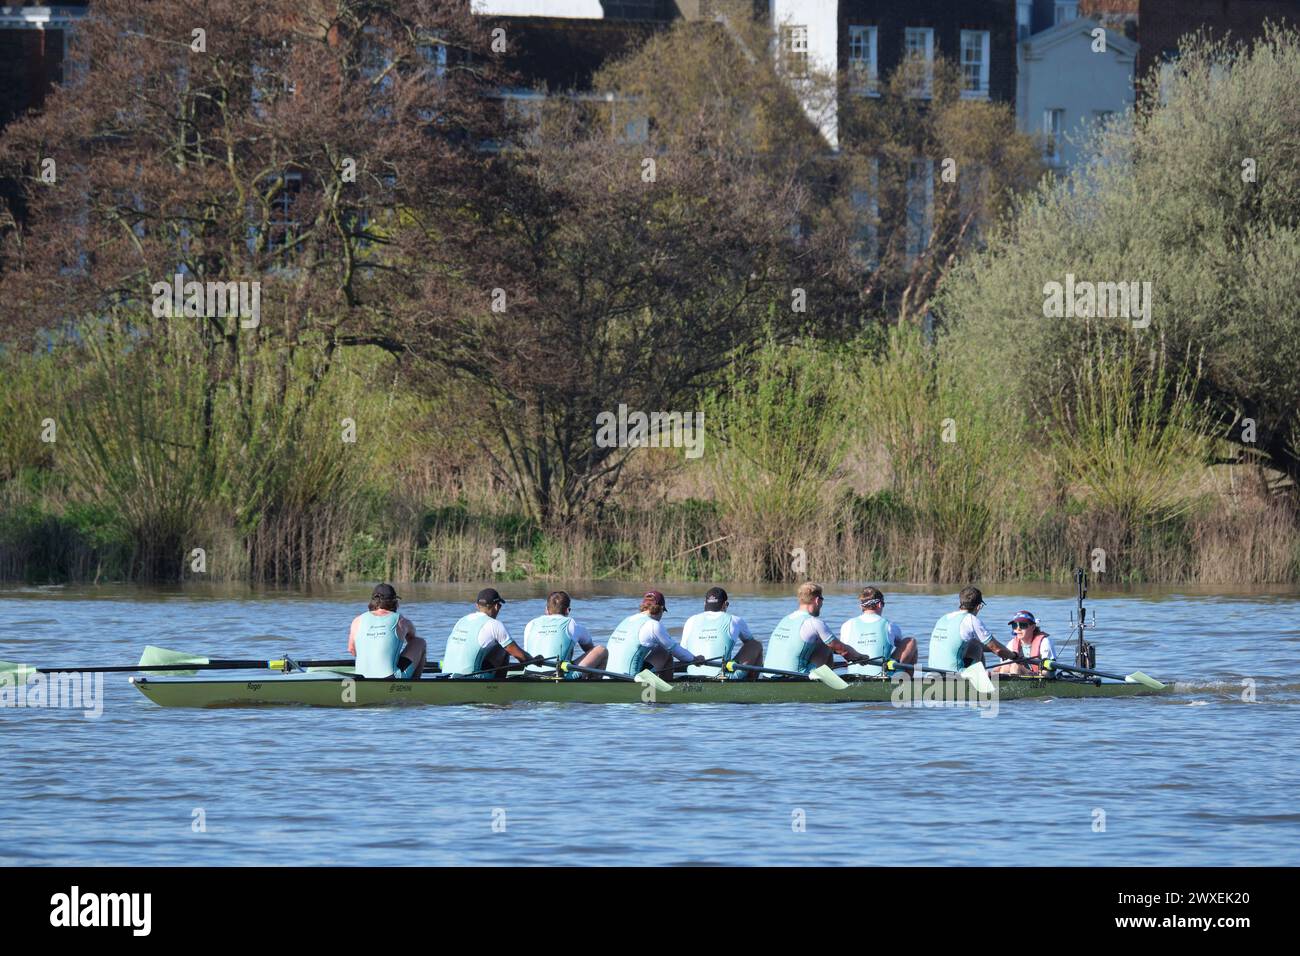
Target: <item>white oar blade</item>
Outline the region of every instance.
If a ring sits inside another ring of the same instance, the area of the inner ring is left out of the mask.
[[[20,663],[5,661],[0,661],[0,685],[16,686],[25,684],[38,672],[32,666]]]
[[[1137,671],[1125,676],[1126,683],[1137,683],[1154,690],[1162,690],[1167,686],[1159,681],[1140,671]]]
[[[653,687],[656,692],[672,692],[673,686],[659,677],[648,668],[635,675],[633,679],[639,683]]]
[[[959,673],[972,687],[978,694],[990,694],[994,692],[994,686],[983,663],[978,661],[962,669]]]
[[[140,666],[180,665],[189,664],[207,664],[209,659],[151,645],[147,645],[144,650],[139,662]],[[181,668],[173,671],[163,671],[155,673],[183,676],[192,676],[197,674],[197,670]]]
[[[808,676],[811,679],[817,680],[834,690],[841,691],[847,689],[849,685],[827,665],[822,665],[811,671]]]

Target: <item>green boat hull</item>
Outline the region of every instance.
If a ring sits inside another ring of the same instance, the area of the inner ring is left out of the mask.
[[[766,679],[748,681],[686,680],[674,684],[671,691],[657,693],[641,684],[608,680],[560,680],[531,678],[492,680],[426,678],[417,681],[361,680],[335,674],[309,673],[244,680],[197,677],[132,678],[132,682],[150,701],[165,707],[310,706],[327,707],[541,703],[766,704],[789,703],[889,703],[918,706],[961,702],[987,706],[993,698],[979,695],[961,679],[892,680],[864,679],[850,681],[848,688],[838,692],[817,681]],[[1140,684],[1091,682],[1079,680],[1011,677],[996,681],[997,701],[1033,698],[1125,697],[1172,692],[1172,684],[1159,692]]]

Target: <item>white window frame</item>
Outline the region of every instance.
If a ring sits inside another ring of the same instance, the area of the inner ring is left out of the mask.
[[[1077,0],[1057,0],[1054,4],[1054,25],[1058,25],[1078,19],[1078,4]]]
[[[904,52],[907,59],[923,50],[924,74],[919,87],[914,90],[911,95],[922,98],[931,98],[933,88],[934,56],[934,29],[927,27],[905,27]]]
[[[1017,0],[1017,40],[1021,41],[1032,35],[1032,16],[1033,4],[1032,0]]]
[[[873,25],[851,24],[849,28],[849,51],[848,64],[850,92],[862,95],[879,96],[878,67],[878,28]]]
[[[865,183],[860,180],[850,194],[850,204],[858,224],[852,245],[852,253],[856,261],[865,267],[875,267],[879,260],[879,159],[872,156],[868,161],[868,169]]]
[[[1061,161],[1061,141],[1065,123],[1065,108],[1045,108],[1043,116],[1043,131],[1045,139],[1044,148],[1044,157],[1047,162],[1053,165],[1059,165]]]
[[[281,174],[282,186],[271,202],[272,213],[267,225],[268,232],[266,246],[267,253],[290,259],[294,253],[290,250],[301,236],[302,222],[296,216],[295,206],[304,184],[303,172],[298,171],[287,171]],[[288,183],[297,183],[293,189],[287,188]],[[276,211],[282,214],[283,218],[276,218]]]
[[[960,51],[963,89],[960,95],[966,99],[989,99],[989,76],[991,40],[990,31],[962,30],[960,34]],[[969,81],[968,67],[978,66],[977,86],[972,88],[967,85]],[[977,49],[979,57],[978,61],[967,59],[967,53]]]
[[[934,177],[933,160],[929,158],[919,158],[911,161],[908,169],[906,208],[906,256],[910,265],[922,256],[928,247],[933,229],[934,195]]]
[[[810,62],[809,57],[809,43],[808,26],[799,24],[783,24],[780,29],[782,64],[783,69],[789,76],[799,79],[806,79],[809,75]]]

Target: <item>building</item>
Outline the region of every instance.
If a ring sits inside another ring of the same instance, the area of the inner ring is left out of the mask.
[[[86,3],[51,6],[17,5],[0,7],[0,128],[31,108],[40,108],[53,84],[61,81],[72,27],[86,12]]]
[[[1180,38],[1187,34],[1203,30],[1213,38],[1226,38],[1249,42],[1262,35],[1266,21],[1300,29],[1300,0],[1139,0],[1138,25],[1141,50],[1137,65],[1139,90],[1148,81],[1151,70],[1160,63],[1173,59],[1178,55]]]
[[[1134,100],[1134,75],[1139,45],[1118,33],[1104,28],[1094,18],[1072,18],[1041,32],[1034,33],[1019,42],[1019,66],[1016,99],[1017,126],[1025,133],[1042,133],[1046,165],[1059,169],[1073,165],[1080,156],[1081,146],[1093,126],[1131,107]],[[1099,29],[1105,32],[1099,37],[1093,34]]]

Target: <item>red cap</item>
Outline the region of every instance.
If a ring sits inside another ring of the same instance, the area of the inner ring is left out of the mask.
[[[650,601],[666,609],[666,600],[662,592],[656,590],[652,590],[646,592],[643,596],[643,602]]]

